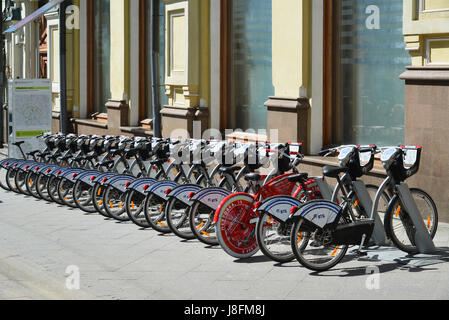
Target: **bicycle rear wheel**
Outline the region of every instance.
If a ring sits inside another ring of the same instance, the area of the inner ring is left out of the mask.
[[[398,248],[403,251],[412,254],[419,253],[415,243],[415,239],[416,229],[399,196],[395,195],[390,202],[387,209],[384,221],[385,228],[387,235]],[[435,204],[431,197],[427,193],[422,190],[414,188],[416,189],[410,189],[412,196],[415,201],[420,214],[427,229],[431,237],[433,239],[437,231],[438,223],[438,212]]]
[[[190,218],[189,216],[190,212],[190,207],[176,198],[173,198],[168,201],[165,212],[167,219],[167,223],[171,231],[178,236],[183,239],[187,240],[191,240],[195,239],[189,224]]]
[[[253,209],[254,198],[248,194],[239,193],[230,196],[223,201],[217,211],[218,217],[218,221],[216,226],[218,242],[225,252],[238,259],[244,259],[249,258],[256,254],[259,250],[258,243],[256,237],[256,226],[257,222],[252,222],[259,217]]]
[[[129,218],[133,223],[142,228],[149,228],[150,226],[145,218],[144,209],[145,196],[140,193],[133,190],[129,190],[126,195],[126,208],[127,214]]]
[[[196,202],[190,209],[189,219],[189,223],[192,233],[198,240],[207,245],[212,246],[219,246],[218,240],[216,235],[216,231],[215,224],[213,223],[215,212],[216,211],[199,202]]]
[[[45,201],[52,202],[52,200],[48,192],[48,185],[50,178],[50,177],[45,175],[41,173],[38,178],[37,181],[36,190],[38,193],[41,199],[44,199]]]
[[[166,201],[162,199],[154,194],[150,193],[146,197],[144,205],[144,211],[145,217],[149,225],[155,230],[161,233],[166,234],[171,233],[171,231],[167,224],[165,212]]]
[[[26,188],[30,194],[31,195],[36,198],[38,199],[42,199],[41,198],[37,190],[37,183],[39,175],[33,171],[29,171],[27,174],[26,178],[25,183]]]
[[[294,223],[291,235],[291,245],[293,253],[300,264],[308,269],[319,272],[329,270],[340,262],[344,257],[348,249],[348,245],[336,245],[332,244],[332,237],[329,230],[324,230],[315,226],[304,219],[300,218]]]
[[[103,198],[104,208],[110,217],[122,222],[130,220],[126,213],[125,200],[126,194],[110,185],[106,189]]]
[[[7,184],[7,180],[6,182],[8,171],[6,168],[0,167],[0,187],[5,190],[8,191],[10,191],[9,186]]]
[[[6,177],[6,182],[8,187],[10,191],[12,191],[16,193],[20,193],[17,188],[16,184],[15,183],[15,177],[17,173],[17,169],[10,167],[8,170]]]
[[[31,195],[26,188],[26,180],[27,172],[22,170],[17,170],[17,171],[15,175],[15,185],[16,187],[18,192],[29,196]]]
[[[285,223],[275,220],[271,215],[266,212],[261,212],[257,225],[256,230],[257,239],[260,250],[268,257],[274,261],[281,263],[287,263],[295,259],[295,255],[293,254],[290,241],[291,235],[292,223]]]
[[[111,218],[107,212],[106,211],[104,204],[104,199],[103,201],[104,194],[106,187],[105,187],[98,183],[97,182],[92,190],[92,202],[94,207],[97,211],[98,213],[107,218]]]
[[[73,199],[76,206],[83,211],[87,213],[94,213],[98,211],[93,207],[92,197],[92,191],[93,187],[84,182],[80,180],[78,180],[75,184],[74,188],[73,189]]]

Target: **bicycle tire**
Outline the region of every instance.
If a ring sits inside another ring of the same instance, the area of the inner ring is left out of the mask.
[[[192,231],[190,227],[190,207],[176,198],[172,198],[167,202],[165,213],[167,221],[168,226],[173,233],[179,237],[185,240],[192,240],[196,238]]]
[[[167,234],[172,233],[166,222],[165,209],[166,201],[160,198],[154,194],[151,193],[147,195],[145,200],[144,209],[145,218],[152,229],[163,234]]]
[[[394,244],[398,248],[403,251],[410,254],[417,254],[419,251],[415,244],[414,235],[416,231],[409,217],[402,204],[402,201],[398,195],[394,195],[389,204],[385,215],[384,224],[385,230],[388,237]],[[434,200],[424,191],[413,187],[410,191],[415,200],[420,213],[432,239],[435,237],[438,226],[438,212]],[[408,239],[404,239],[400,234],[400,230],[401,224],[405,229],[405,233]],[[422,210],[426,204],[429,210],[425,212]],[[421,199],[415,197],[421,197]]]
[[[0,167],[0,187],[6,191],[11,191],[8,186],[7,183],[6,178],[7,180],[8,169],[6,168]]]
[[[115,188],[111,185],[107,186],[103,196],[103,201],[105,210],[110,217],[118,221],[123,222],[130,220],[126,213],[125,202],[125,193]]]
[[[216,228],[217,238],[220,245],[225,252],[231,256],[238,259],[246,259],[255,255],[259,250],[255,232],[256,224],[251,222],[253,219],[258,218],[257,214],[253,209],[253,205],[254,199],[250,194],[238,193],[230,196],[224,199],[216,211],[217,221]]]
[[[10,191],[12,191],[15,193],[20,193],[17,189],[16,185],[15,184],[15,176],[17,172],[17,169],[9,167],[8,170],[6,177],[6,182],[8,187]]]
[[[28,191],[31,195],[37,199],[42,199],[37,191],[37,183],[39,175],[36,173],[32,171],[30,171],[27,173],[26,182],[26,187]]]
[[[316,260],[322,258],[323,260],[325,245],[323,249],[318,249],[320,243],[316,241],[315,235],[313,236],[314,240],[310,243],[309,242],[312,238],[313,232],[322,232],[320,228],[312,226],[309,222],[308,224],[304,218],[299,218],[294,223],[291,234],[291,242],[292,250],[298,262],[307,269],[318,272],[326,271],[332,268],[340,262],[344,257],[348,249],[347,245],[338,246],[332,245],[329,246],[329,252],[331,252],[330,260],[325,262],[315,261],[313,257],[317,256]],[[306,256],[307,248],[316,248],[317,253],[315,255],[311,252],[312,257]]]
[[[47,176],[41,173],[42,174],[39,174],[36,187],[36,191],[37,191],[41,199],[42,199],[48,202],[52,202],[52,200],[48,193],[48,188],[47,190],[49,179],[50,181],[49,176]]]
[[[129,218],[133,223],[140,227],[145,229],[150,228],[150,226],[147,221],[143,212],[144,208],[145,196],[133,190],[131,190],[126,193],[125,201],[126,211]]]
[[[60,199],[58,190],[59,182],[60,178],[55,176],[50,176],[47,186],[47,191],[52,201],[58,204],[62,205],[64,204]]]
[[[103,198],[106,187],[102,186],[100,183],[96,183],[93,189],[92,190],[92,202],[94,207],[99,214],[106,218],[112,218],[107,212],[105,209],[104,204]]]
[[[215,210],[212,209],[201,203],[197,201],[193,205],[190,210],[189,217],[189,222],[192,233],[196,239],[205,244],[209,246],[218,246],[219,244],[216,234],[215,224],[213,222],[215,214]]]
[[[286,223],[276,220],[268,212],[261,212],[256,228],[256,237],[260,249],[263,254],[272,260],[281,263],[287,263],[292,261],[296,258],[293,252],[292,252],[290,240],[291,236],[292,223]],[[271,230],[272,237],[268,234]]]
[[[97,212],[96,208],[93,206],[92,197],[92,191],[93,187],[84,182],[80,180],[77,180],[73,188],[73,199],[76,206],[81,210],[85,212],[90,214],[95,213]]]
[[[58,183],[58,187],[57,189],[59,198],[63,204],[69,207],[74,208],[78,208],[73,198],[73,189],[75,184],[73,182],[63,178],[61,178]]]
[[[20,193],[27,196],[31,196],[31,195],[26,188],[26,180],[27,172],[22,170],[17,170],[17,171],[14,178],[16,188],[17,188],[18,193]]]

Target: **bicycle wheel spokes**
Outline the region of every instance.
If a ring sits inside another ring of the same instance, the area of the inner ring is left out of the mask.
[[[208,245],[214,246],[219,244],[217,238],[215,225],[213,222],[215,212],[216,211],[212,209],[197,201],[193,206],[190,211],[190,227],[193,234],[197,239],[204,243]]]
[[[306,225],[305,220],[301,219],[295,223],[291,237],[291,241],[292,249],[298,261],[305,267],[311,270],[318,271],[324,271],[329,269],[339,263],[346,253],[348,246],[344,245],[336,245],[332,243],[332,236],[330,232],[310,225]]]
[[[294,259],[294,255],[292,251],[290,241],[292,225],[283,223],[277,221],[270,215],[264,212],[260,216],[257,226],[257,239],[261,250],[266,256],[275,261],[282,263],[288,262]]]
[[[105,192],[103,199],[103,205],[108,214],[113,218],[119,221],[129,221],[129,217],[126,213],[125,200],[126,202],[125,195],[126,194],[118,190],[111,186],[108,186]]]

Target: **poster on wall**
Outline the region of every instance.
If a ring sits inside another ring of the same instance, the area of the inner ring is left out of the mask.
[[[52,128],[52,115],[51,84],[50,80],[46,79],[38,79],[24,80],[17,79],[8,81],[8,111],[9,117],[8,122],[9,144],[8,149],[9,153],[9,157],[21,159],[23,156],[19,148],[12,144],[23,141],[24,143],[21,147],[25,153],[37,150],[43,150],[46,146],[36,137],[46,132],[51,132]]]

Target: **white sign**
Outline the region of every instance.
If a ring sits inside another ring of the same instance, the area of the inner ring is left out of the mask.
[[[36,137],[45,132],[51,132],[52,128],[52,116],[51,83],[49,79],[17,80],[8,80],[8,87],[9,101],[8,105],[9,125],[9,157],[19,159],[23,158],[19,148],[12,143],[25,142],[21,147],[25,153],[37,150],[43,150],[44,146]]]

